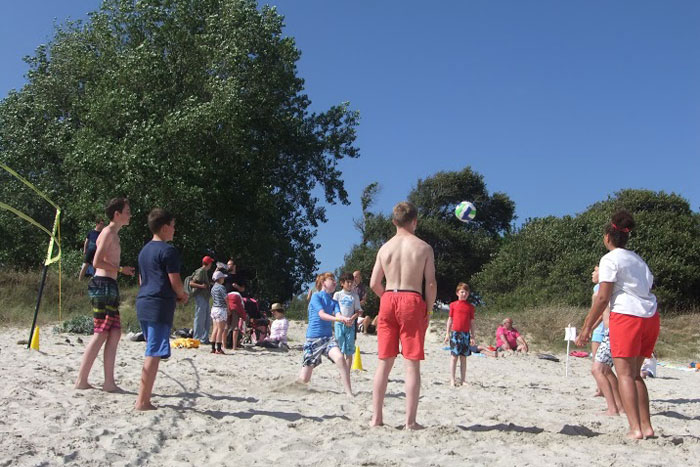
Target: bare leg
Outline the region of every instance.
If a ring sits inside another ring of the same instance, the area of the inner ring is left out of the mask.
[[[420,371],[420,360],[405,360],[405,381],[406,403],[406,424],[405,428],[411,430],[422,429],[423,427],[416,422],[417,411],[419,399],[421,382]]]
[[[393,367],[395,361],[395,357],[384,359],[380,359],[375,373],[373,385],[373,416],[369,426],[383,426],[383,404],[387,387],[389,375]]]
[[[233,340],[233,349],[235,350],[239,348],[238,345],[239,331],[237,327],[233,330],[232,336]]]
[[[601,343],[597,342],[591,342],[591,354],[594,358],[595,357],[597,350]],[[594,395],[594,397],[602,397],[603,395],[601,390],[599,386],[596,386],[596,391]],[[595,365],[595,358],[592,363]]]
[[[343,386],[347,395],[353,397],[349,375],[349,370],[346,365],[346,361],[344,356],[340,350],[336,346],[329,351],[329,356],[331,360],[335,363],[338,368]]]
[[[612,389],[613,394],[617,408],[620,413],[624,413],[624,408],[622,404],[621,397],[619,391],[619,387],[617,378],[614,372],[610,368],[610,370],[606,375]]]
[[[638,357],[621,358],[614,358],[614,364],[618,374],[619,387],[621,399],[627,416],[629,427],[629,431],[627,437],[633,439],[642,439],[644,436],[641,426],[641,416],[639,408],[640,404],[640,398],[637,391],[636,379],[638,379],[644,384],[640,376],[640,371],[641,365],[637,365]],[[648,415],[648,395],[646,395],[647,413]],[[648,423],[648,428],[652,428],[649,420]]]
[[[306,384],[310,381],[313,370],[313,366],[302,366],[298,381]]]
[[[351,372],[353,356],[351,355],[346,355],[345,358],[346,368],[348,376],[349,381],[350,379],[350,372]]]
[[[95,333],[89,343],[86,347],[83,356],[77,379],[75,385],[75,389],[91,389],[93,388],[88,382],[89,373],[96,358],[99,353],[100,349],[105,342],[108,336],[108,333]]]
[[[451,355],[450,366],[450,385],[454,387],[455,385],[456,387],[456,379],[455,381],[456,373],[456,369],[458,357],[454,355]]]
[[[459,357],[460,361],[460,366],[461,384],[464,384],[466,381],[467,360],[466,356],[461,356]]]
[[[104,365],[105,381],[102,389],[107,392],[114,392],[122,390],[116,385],[114,378],[115,361],[116,359],[117,349],[121,335],[121,329],[110,329],[105,345],[104,352]]]
[[[640,423],[643,436],[646,438],[655,436],[655,433],[651,424],[650,417],[649,398],[646,385],[640,373],[644,358],[639,356],[635,365],[636,371],[636,376],[635,381],[638,398],[638,404],[640,419]]]
[[[595,360],[593,365],[592,374],[605,399],[607,405],[607,409],[604,415],[615,416],[619,415],[618,407],[617,407],[612,388],[609,380],[607,376],[611,372],[608,366]]]
[[[154,410],[158,409],[151,403],[151,396],[159,365],[160,357],[145,357],[139,390],[139,392],[135,406],[135,410],[145,411],[146,410]]]

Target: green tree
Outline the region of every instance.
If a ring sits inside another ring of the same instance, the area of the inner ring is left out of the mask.
[[[63,232],[66,245],[79,246],[95,215],[109,198],[125,194],[131,201],[134,218],[122,234],[124,262],[134,264],[138,250],[146,238],[145,215],[154,205],[174,211],[177,228],[175,243],[183,253],[187,272],[195,266],[203,253],[212,250],[223,260],[232,253],[255,273],[254,287],[271,300],[287,298],[309,279],[316,265],[314,238],[318,224],[327,220],[323,203],[349,202],[337,165],[341,159],[360,155],[354,144],[359,116],[345,102],[320,113],[309,112],[310,101],[296,67],[300,54],[292,38],[283,36],[283,19],[272,7],[261,7],[251,0],[108,0],[84,22],[69,23],[59,28],[48,45],[40,46],[29,62],[28,84],[0,102],[0,159],[26,176],[65,209]],[[0,245],[0,260],[19,267],[37,263],[33,259],[16,254],[28,246],[22,240],[27,229],[23,225],[10,232],[18,241]],[[13,199],[13,193],[0,187],[1,199]],[[313,196],[319,186],[324,199]]]
[[[472,276],[477,273],[498,249],[503,235],[507,233],[514,218],[514,203],[503,193],[489,194],[482,176],[468,167],[460,171],[439,172],[428,178],[419,180],[407,199],[416,205],[420,216],[416,234],[434,248],[438,289],[438,300],[445,302],[453,301],[455,286],[462,281],[470,281]],[[354,246],[346,256],[343,270],[360,269],[365,277],[369,278],[377,251],[395,232],[390,215],[375,214],[366,209],[363,213],[363,219],[357,223],[363,235],[363,244]],[[471,200],[477,207],[479,216],[473,221],[466,224],[459,221],[454,214],[455,205],[464,200]],[[363,206],[370,207],[378,189],[374,184],[368,186],[363,193]]]
[[[596,203],[577,216],[551,217],[529,220],[515,233],[508,238],[499,252],[477,277],[475,283],[488,303],[496,307],[519,308],[549,304],[564,304],[578,306],[589,306],[591,293],[590,272],[607,251],[602,242],[603,229],[613,212],[621,208],[627,209],[634,215],[637,225],[627,247],[636,252],[647,262],[655,277],[655,292],[663,310],[697,306],[700,302],[700,215],[692,212],[687,201],[678,195],[644,190],[622,190],[606,200]]]

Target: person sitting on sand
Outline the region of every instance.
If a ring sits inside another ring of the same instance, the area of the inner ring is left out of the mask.
[[[529,349],[526,341],[517,330],[513,326],[513,322],[511,318],[504,318],[502,326],[499,326],[496,332],[496,344],[497,350],[510,353],[514,351],[517,352],[527,353]]]
[[[645,379],[648,377],[651,378],[655,378],[657,371],[657,357],[654,351],[650,358],[645,358],[642,365],[641,370],[641,377]]]
[[[269,348],[289,349],[287,342],[287,335],[289,323],[285,316],[285,308],[279,303],[274,303],[271,308],[271,312],[273,313],[275,320],[272,322],[270,335],[266,338],[255,343],[254,345]]]
[[[496,348],[492,346],[485,346],[480,344],[476,344],[475,339],[470,335],[469,349],[471,354],[477,353],[496,358],[498,357],[498,353]]]

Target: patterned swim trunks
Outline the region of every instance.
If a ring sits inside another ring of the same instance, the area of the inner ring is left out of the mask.
[[[310,366],[315,367],[321,364],[322,357],[324,355],[330,359],[329,354],[330,350],[339,347],[334,337],[330,337],[307,338],[303,348],[303,366]]]
[[[450,335],[450,349],[451,355],[456,356],[467,356],[471,355],[471,351],[469,346],[470,340],[470,332],[452,331]]]
[[[120,321],[119,308],[120,299],[118,285],[114,279],[108,277],[96,276],[90,280],[88,287],[88,294],[90,298],[93,310],[94,333],[99,333],[108,332],[112,329],[121,329]]]
[[[595,361],[607,365],[612,368],[613,362],[610,345],[609,329],[606,328],[603,335],[603,339],[600,344],[597,350],[595,357]]]

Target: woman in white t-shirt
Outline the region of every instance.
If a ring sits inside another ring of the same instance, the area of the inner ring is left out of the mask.
[[[618,374],[619,390],[630,428],[627,438],[640,439],[655,435],[650,421],[648,392],[644,382],[639,373],[644,359],[650,357],[658,336],[660,324],[656,298],[651,292],[653,277],[646,263],[635,253],[624,248],[635,225],[632,215],[624,210],[614,214],[604,233],[604,243],[609,252],[601,258],[599,266],[600,288],[584,324],[581,334],[582,342],[587,341],[591,333],[591,326],[609,304],[611,310],[609,331],[611,351],[615,368]]]

